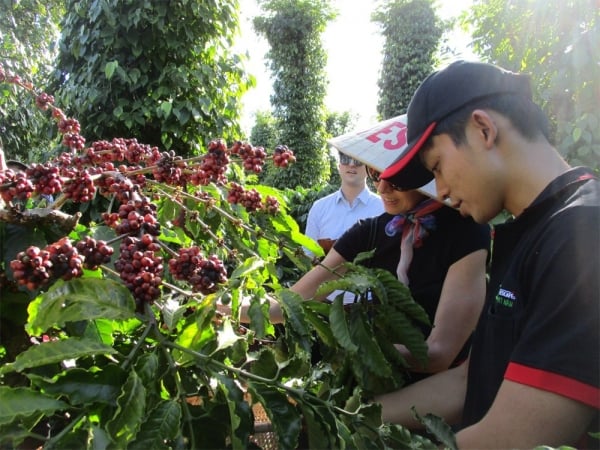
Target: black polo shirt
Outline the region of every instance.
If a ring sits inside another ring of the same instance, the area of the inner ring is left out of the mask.
[[[489,250],[490,242],[490,226],[475,223],[472,219],[463,217],[455,209],[443,207],[431,213],[436,217],[436,227],[423,241],[421,246],[414,249],[413,256],[408,272],[410,282],[409,286],[413,299],[424,308],[433,323],[445,279],[449,268],[456,262],[468,255],[481,249]],[[371,266],[386,269],[395,276],[400,257],[401,232],[391,237],[386,235],[385,227],[395,216],[385,213],[377,217],[360,220],[352,227],[335,243],[334,248],[346,261],[353,261],[359,253],[375,249],[373,258],[367,263]],[[467,345],[458,357],[461,361],[466,358],[468,351]],[[430,334],[432,328],[422,325],[422,330],[426,337]]]
[[[464,414],[464,426],[478,422],[490,408],[503,379],[550,391],[600,409],[600,307],[600,183],[586,168],[575,168],[555,179],[517,219],[495,227],[489,286],[485,305],[473,339]]]

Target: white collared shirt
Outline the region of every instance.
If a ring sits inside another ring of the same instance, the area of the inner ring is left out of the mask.
[[[305,234],[309,237],[316,241],[319,239],[337,239],[349,228],[362,218],[377,216],[384,212],[383,202],[379,196],[365,187],[350,206],[349,203],[342,194],[341,189],[314,202],[308,214]]]

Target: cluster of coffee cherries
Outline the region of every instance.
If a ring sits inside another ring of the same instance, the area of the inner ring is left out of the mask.
[[[150,202],[148,198],[144,197],[143,199],[135,200],[131,200],[126,203],[119,206],[118,212],[114,213],[103,213],[102,217],[106,225],[114,229],[118,235],[128,234],[129,235],[138,235],[141,233],[147,233],[156,237],[160,232],[160,224],[157,219],[156,214],[156,205]]]
[[[262,198],[259,192],[255,189],[246,190],[244,187],[237,183],[234,182],[230,183],[227,197],[227,201],[231,204],[239,204],[245,208],[249,212],[253,212],[261,210],[264,210],[264,206],[262,202]]]
[[[13,277],[19,286],[24,286],[29,290],[34,291],[49,284],[55,280],[60,278],[67,281],[73,278],[80,277],[83,273],[84,258],[73,244],[69,238],[65,237],[58,241],[47,246],[43,249],[33,246],[28,247],[26,250],[18,253],[15,260],[11,261],[10,267],[13,272]]]
[[[43,195],[54,195],[60,193],[63,187],[63,183],[60,175],[60,171],[58,167],[49,163],[44,164],[35,164],[30,166],[26,171],[26,175],[28,176],[35,188],[35,193]]]
[[[96,188],[91,173],[87,170],[82,170],[72,173],[69,181],[65,185],[63,192],[65,197],[76,203],[85,203],[92,200],[96,192]]]
[[[32,196],[35,188],[33,184],[24,172],[16,172],[10,169],[0,171],[0,196],[5,203],[10,203],[14,200],[25,201]]]
[[[230,153],[239,155],[242,160],[242,164],[245,170],[249,172],[260,173],[262,172],[262,168],[266,159],[267,155],[263,147],[259,146],[255,147],[248,143],[244,143],[240,141],[237,141],[231,146]]]
[[[296,160],[295,156],[292,150],[291,150],[285,145],[278,145],[275,149],[273,155],[272,160],[273,158],[273,163],[276,167],[285,168],[290,164],[294,163]]]
[[[132,236],[127,236],[121,241],[119,258],[115,262],[114,268],[119,274],[126,286],[132,293],[136,302],[137,309],[141,311],[144,303],[152,304],[160,295],[160,286],[162,282],[163,268],[163,259],[158,253],[161,247],[156,241],[155,235],[147,234],[143,234],[140,238]]]
[[[229,153],[226,142],[222,139],[217,139],[209,142],[207,149],[207,153],[204,157],[198,169],[194,171],[190,178],[190,182],[194,185],[207,185],[211,182],[222,184],[226,182],[226,173],[228,165],[230,162]]]
[[[114,249],[104,241],[95,239],[88,236],[76,243],[76,248],[80,255],[82,255],[84,259],[83,267],[90,270],[96,270],[101,265],[109,263],[114,252]]]
[[[216,292],[219,284],[223,284],[227,282],[227,273],[223,263],[216,255],[204,256],[200,248],[196,246],[179,249],[178,255],[169,260],[169,271],[175,279],[180,280],[188,281],[192,287],[192,292],[199,292],[206,295]]]
[[[280,204],[278,200],[274,196],[268,195],[267,195],[265,199],[265,201],[263,207],[266,212],[272,215],[277,215],[280,211]]]
[[[177,156],[173,150],[166,152],[162,152],[152,172],[155,180],[159,182],[163,182],[175,186],[183,185],[185,180],[183,176],[183,171],[186,166],[186,164],[181,156]]]

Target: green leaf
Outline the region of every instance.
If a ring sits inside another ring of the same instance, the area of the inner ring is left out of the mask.
[[[431,325],[428,315],[422,306],[413,299],[410,289],[398,280],[396,276],[384,269],[375,268],[373,269],[365,269],[371,271],[375,274],[380,285],[386,292],[379,290],[375,291],[376,296],[384,303],[388,303],[397,309],[405,313],[411,320],[415,320],[425,325]]]
[[[37,298],[35,302],[31,303],[28,309],[30,318],[26,328],[30,335],[38,335],[55,325],[62,326],[67,322],[74,322],[82,320],[91,320],[98,318],[117,320],[125,320],[135,317],[135,304],[131,293],[122,283],[109,279],[74,279],[67,282],[61,280],[53,285],[46,293]]]
[[[216,339],[217,335],[212,325],[210,325],[199,327],[198,322],[193,322],[184,328],[177,338],[176,343],[187,349],[194,351],[199,351],[206,345]],[[186,365],[194,361],[195,357],[188,353],[178,350],[174,350],[173,354],[178,364]]]
[[[269,313],[270,307],[269,300],[262,304],[257,298],[253,298],[250,303],[247,312],[250,322],[251,329],[255,332],[257,337],[262,338],[268,334],[269,330],[273,331],[273,327],[269,321]]]
[[[421,330],[417,327],[408,319],[404,313],[393,308],[388,305],[380,305],[375,320],[378,333],[385,334],[392,343],[405,345],[414,357],[423,364],[427,363],[428,353],[428,349],[425,338]]]
[[[157,214],[159,219],[161,223],[169,222],[175,219],[178,215],[182,207],[167,196],[159,201]],[[161,232],[165,233],[164,228]]]
[[[309,443],[308,448],[343,448],[342,447],[337,431],[336,420],[330,409],[320,406],[315,407],[305,402],[299,402],[302,411]]]
[[[164,323],[171,331],[176,327],[180,320],[188,309],[188,305],[181,305],[178,301],[168,297],[163,301],[161,311]]]
[[[8,363],[0,368],[0,374],[7,373],[13,371],[21,371],[25,369],[51,364],[59,363],[65,360],[74,359],[87,356],[113,354],[118,352],[116,350],[99,342],[87,339],[71,338],[55,341],[51,341],[32,346],[25,351],[18,355],[13,363]]]
[[[218,351],[232,347],[237,341],[245,339],[244,337],[237,334],[234,331],[230,320],[225,319],[223,322],[223,329],[218,332],[217,339],[217,346],[213,352],[213,354]]]
[[[355,264],[360,264],[371,259],[375,253],[376,249],[372,249],[372,250],[364,252],[359,253],[354,259],[352,262]]]
[[[306,318],[310,323],[322,341],[327,345],[331,347],[335,346],[336,342],[329,323],[324,317],[329,317],[329,314],[331,306],[329,303],[317,301],[305,301],[303,305],[304,306]]]
[[[121,394],[117,400],[118,408],[111,420],[107,424],[107,429],[118,448],[125,448],[129,442],[135,438],[144,418],[146,403],[146,392],[141,379],[134,370],[130,370],[128,379],[122,387]]]
[[[255,271],[264,267],[265,262],[262,258],[254,257],[248,258],[231,273],[230,279],[237,279],[242,278],[247,276],[251,273]]]
[[[106,63],[105,66],[105,75],[107,79],[111,79],[115,71],[119,65],[118,61],[114,60],[116,61],[111,61]]]
[[[341,347],[342,347],[352,354],[356,353],[358,351],[358,347],[353,341],[348,326],[342,298],[337,296],[332,304],[329,320],[330,318],[331,331]]]
[[[51,414],[58,410],[66,409],[68,405],[61,401],[27,388],[12,388],[5,386],[0,386],[0,424],[7,424],[17,417],[25,417],[42,413],[46,415]]]
[[[300,295],[287,289],[279,291],[280,303],[285,314],[288,332],[295,334],[296,344],[298,345],[307,352],[310,352],[311,342],[310,343],[311,334],[311,330],[309,322],[306,319],[302,304],[304,301]]]
[[[375,339],[373,329],[368,324],[368,318],[365,312],[361,309],[355,308],[352,312],[349,318],[350,325],[349,326],[351,336],[354,343],[361,349],[358,351],[361,356],[361,364],[377,375],[383,377],[391,376],[391,368]]]
[[[229,409],[232,433],[231,435],[232,445],[233,449],[243,449],[247,448],[250,434],[253,428],[253,423],[251,409],[249,404],[244,397],[243,392],[233,379],[220,374],[216,374],[216,378],[220,381],[218,386],[225,395],[227,401],[227,405]]]
[[[124,112],[123,106],[119,105],[113,109],[113,110],[112,114],[117,118],[121,118]],[[130,128],[131,122],[132,121],[128,120],[125,122],[128,124],[128,128]]]
[[[146,353],[139,357],[140,358],[136,361],[135,368],[136,372],[142,381],[145,386],[149,386],[157,381],[159,364],[158,356],[153,352],[151,353]]]
[[[302,425],[300,415],[287,396],[278,391],[277,388],[258,382],[249,382],[248,389],[252,396],[253,400],[260,402],[264,408],[270,420],[277,435],[280,450],[297,449],[299,435]]]
[[[166,119],[169,115],[171,113],[172,109],[173,106],[171,102],[165,101],[161,103],[159,108],[162,113],[162,117]]]
[[[427,414],[421,417],[413,406],[411,410],[415,419],[424,425],[428,432],[434,436],[447,448],[451,450],[457,450],[458,448],[455,435],[451,427],[440,417],[431,414]]]
[[[128,450],[166,449],[173,448],[165,442],[175,439],[180,432],[182,413],[180,404],[172,400],[165,400],[160,403],[151,411],[146,420],[142,425],[136,439],[131,443],[126,446]]]
[[[252,373],[261,377],[269,379],[274,379],[277,375],[279,370],[275,356],[274,352],[271,348],[267,347],[262,347],[260,351],[256,360],[252,362],[251,369]]]
[[[371,290],[374,284],[373,276],[368,272],[360,272],[350,271],[345,273],[343,277],[335,280],[328,281],[320,285],[315,294],[315,297],[326,295],[336,290],[348,291],[349,292],[354,292],[366,298],[366,294]],[[355,266],[349,265],[351,267]]]
[[[77,368],[69,370],[59,375],[50,381],[44,378],[31,374],[28,376],[32,382],[46,393],[58,396],[67,396],[73,405],[85,405],[98,402],[105,404],[116,405],[116,400],[122,386],[126,378],[126,373],[118,366],[110,363],[101,370],[94,371],[81,369]]]
[[[84,333],[81,337],[99,341],[107,345],[112,346],[114,343],[114,334],[118,329],[118,325],[116,321],[105,319],[96,319],[86,324]]]

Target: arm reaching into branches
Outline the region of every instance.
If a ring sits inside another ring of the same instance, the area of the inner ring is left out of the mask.
[[[428,364],[422,368],[404,345],[396,346],[415,372],[435,373],[448,368],[457,356],[475,328],[484,302],[486,285],[485,262],[487,255],[487,250],[478,250],[460,259],[451,266],[446,276],[439,302],[435,315],[433,328],[427,340],[428,350]]]
[[[290,290],[299,294],[305,300],[313,298],[317,290],[322,283],[332,280],[344,272],[340,265],[347,261],[334,249],[331,250],[320,264],[314,267],[295,283]],[[269,312],[269,316],[272,323],[280,323],[284,322],[283,311],[275,299],[269,299],[270,307]],[[239,320],[244,323],[248,323],[250,320],[248,310],[250,306],[249,302],[245,301],[240,305],[240,313]],[[219,310],[226,314],[231,312],[229,306],[219,305]]]

